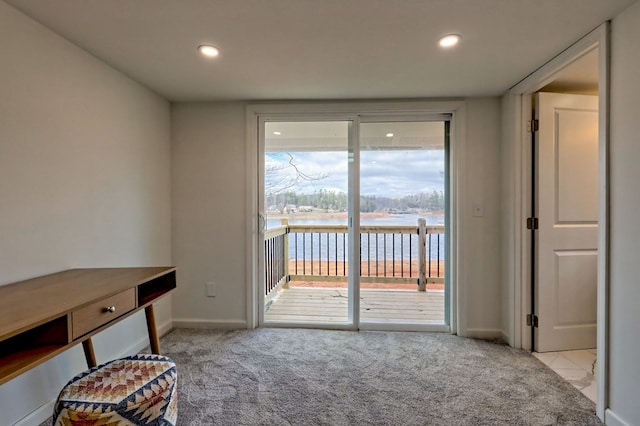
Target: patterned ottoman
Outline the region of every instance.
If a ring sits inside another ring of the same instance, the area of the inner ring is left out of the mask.
[[[74,378],[62,389],[55,406],[53,418],[53,426],[82,425],[102,425],[125,426],[134,425],[175,426],[177,417],[177,368],[171,359],[158,355],[148,355],[144,354],[122,358],[98,366],[80,374]]]

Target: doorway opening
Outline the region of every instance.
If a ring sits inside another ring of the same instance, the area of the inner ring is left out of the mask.
[[[590,396],[597,401],[598,415],[603,419],[606,383],[607,254],[607,211],[608,83],[608,24],[603,24],[510,90],[516,101],[515,115],[520,122],[515,127],[522,137],[518,155],[522,162],[519,186],[522,196],[516,209],[521,232],[516,238],[523,257],[515,263],[519,276],[515,291],[521,304],[515,308],[516,331],[514,337],[517,346],[534,351],[577,350],[581,347],[592,356],[595,348],[598,363],[572,361],[576,370],[583,368],[593,378],[598,377],[596,384],[578,379],[574,384],[580,388],[590,387]],[[591,95],[597,97],[590,113],[596,119],[586,126],[579,111],[582,107],[569,104],[551,108],[551,119],[546,118],[547,124],[534,121],[540,117],[532,114],[532,105],[539,106],[541,97]],[[592,138],[588,148],[576,141],[585,139],[581,135],[567,138],[563,132],[574,123]],[[581,240],[590,239],[588,243],[571,247],[566,232],[581,229],[588,230]],[[543,147],[536,126],[550,130],[552,142],[549,149]],[[580,344],[563,332],[575,331],[589,335],[592,344]],[[557,347],[547,338],[557,332],[561,336]],[[556,364],[564,362],[553,353],[543,354],[541,358],[557,358]],[[548,198],[551,207],[542,206]],[[549,96],[538,92],[552,92]],[[592,283],[586,286],[578,285],[586,282]]]
[[[263,149],[260,204],[264,213],[262,252],[264,287],[260,289],[260,324],[272,326],[297,326],[331,328],[355,328],[416,329],[438,331],[450,331],[448,284],[449,252],[448,211],[448,153],[450,116],[440,115],[420,118],[396,116],[383,118],[358,115],[355,119],[315,119],[311,116],[291,118],[264,118],[259,121]]]
[[[534,355],[595,401],[596,397],[596,353],[598,238],[598,100],[597,95],[540,92],[533,97],[536,124],[532,130],[533,188],[532,210],[536,219],[532,237],[532,298],[536,321],[532,345]]]

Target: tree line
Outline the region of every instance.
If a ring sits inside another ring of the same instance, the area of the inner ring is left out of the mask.
[[[279,211],[283,213],[303,207],[328,211],[346,211],[348,200],[347,193],[323,189],[312,193],[301,193],[290,191],[268,194],[266,198],[267,205],[270,209]],[[412,210],[433,211],[443,210],[445,205],[444,191],[435,191],[419,193],[396,198],[372,195],[363,195],[360,199],[360,212],[391,211],[403,212]]]

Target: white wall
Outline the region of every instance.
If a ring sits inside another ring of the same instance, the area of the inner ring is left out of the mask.
[[[172,105],[172,215],[173,259],[180,272],[180,284],[174,298],[174,325],[179,326],[200,326],[241,328],[246,326],[246,290],[247,286],[246,261],[246,212],[247,168],[245,145],[244,103],[195,103]],[[217,286],[216,297],[206,297],[205,284],[213,280]]]
[[[500,169],[501,111],[499,98],[467,99],[467,119],[466,138],[463,167],[458,172],[461,178],[463,199],[459,214],[461,219],[460,234],[460,253],[458,260],[461,268],[460,285],[465,287],[466,299],[460,307],[466,307],[466,324],[461,324],[460,335],[481,338],[504,338],[501,315],[502,292],[501,287],[501,230]],[[474,203],[482,203],[484,210],[484,217],[472,217]]]
[[[246,181],[248,167],[256,167],[246,162],[244,103],[195,103],[174,105],[172,109],[172,228],[174,261],[181,272],[181,282],[174,299],[174,325],[181,326],[221,327],[246,327],[246,290],[247,286],[246,245],[247,212],[246,193],[252,184]],[[478,337],[501,337],[500,232],[499,170],[500,166],[500,104],[498,98],[468,99],[466,111],[466,142],[460,158],[467,163],[460,170],[459,189],[466,195],[461,204],[460,223],[464,233],[460,247],[461,275],[467,288],[460,305],[466,306],[466,320],[461,334]],[[217,282],[217,297],[205,297],[205,283],[212,280]],[[471,217],[473,202],[483,202],[484,218]]]
[[[640,210],[640,193],[637,186],[640,181],[640,120],[640,83],[638,79],[640,66],[640,50],[637,45],[640,38],[640,3],[636,3],[612,21],[611,58],[611,90],[610,161],[610,259],[609,378],[609,411],[606,418],[607,422],[617,419],[632,425],[640,424],[640,283],[639,243],[640,239],[640,222],[637,215]]]
[[[519,301],[520,293],[515,285],[519,282],[516,275],[518,271],[516,267],[518,256],[520,252],[515,236],[520,232],[520,224],[517,220],[520,215],[519,197],[517,195],[520,189],[520,181],[517,175],[521,152],[518,148],[520,140],[519,130],[516,125],[516,119],[520,117],[520,98],[511,94],[506,94],[502,98],[501,173],[501,233],[502,237],[501,256],[502,263],[501,274],[501,325],[507,342],[512,346],[520,347],[520,342],[515,329],[514,318]]]
[[[170,108],[167,102],[0,1],[0,206],[0,285],[74,267],[170,265]],[[36,410],[31,422],[37,422],[50,413],[46,404],[56,397],[63,384],[74,374],[86,368],[81,349],[77,347],[0,387],[0,424],[12,424]],[[136,315],[94,338],[98,362],[135,349],[145,342],[146,331],[144,316]],[[158,311],[159,324],[166,324],[171,318],[170,299]]]

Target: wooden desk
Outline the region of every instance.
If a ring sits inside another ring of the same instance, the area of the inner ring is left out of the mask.
[[[0,286],[0,385],[75,345],[82,342],[89,367],[96,365],[91,336],[144,308],[152,352],[159,353],[159,344],[152,303],[176,288],[176,267],[142,267],[131,268],[73,269],[11,284]]]

